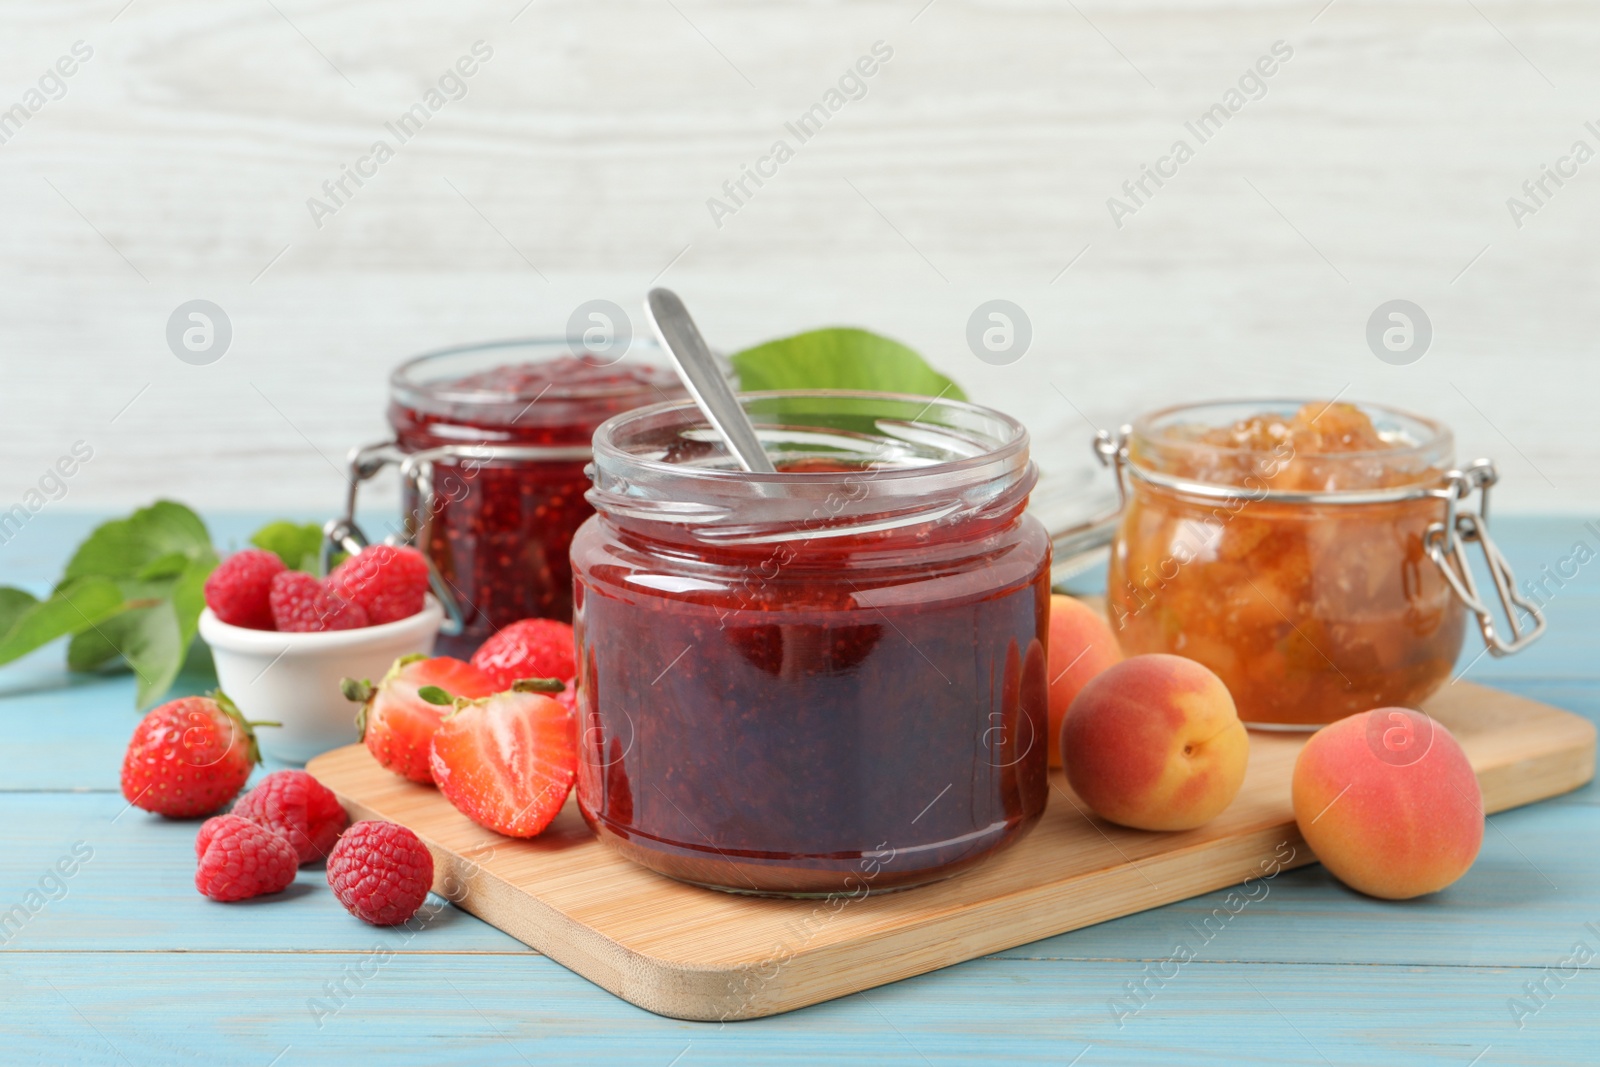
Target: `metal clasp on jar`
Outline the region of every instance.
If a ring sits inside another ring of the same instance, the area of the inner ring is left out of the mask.
[[[475,472],[481,466],[496,462],[569,461],[588,460],[593,454],[589,446],[449,445],[407,453],[392,439],[351,449],[348,458],[348,488],[343,515],[324,524],[321,563],[324,574],[329,570],[334,552],[356,553],[371,543],[355,520],[359,485],[391,465],[398,465],[405,487],[416,493],[417,506],[410,519],[409,532],[391,534],[384,543],[417,547],[428,545],[438,508],[435,464],[450,460]],[[459,598],[424,548],[422,553],[429,569],[431,590],[446,614],[440,632],[450,636],[461,634],[465,622]]]
[[[1515,574],[1488,532],[1489,491],[1499,478],[1492,462],[1481,458],[1464,469],[1449,470],[1445,475],[1445,486],[1432,492],[1445,500],[1445,520],[1428,526],[1425,536],[1425,549],[1459,598],[1477,618],[1489,652],[1496,657],[1514,654],[1531,644],[1544,632],[1547,623],[1540,609],[1517,592]],[[1478,544],[1502,606],[1509,631],[1509,640],[1501,636],[1494,613],[1481,597],[1470,565],[1469,544]],[[1475,489],[1481,497],[1477,511],[1462,506]],[[1518,613],[1519,607],[1531,621],[1531,628],[1525,631]]]

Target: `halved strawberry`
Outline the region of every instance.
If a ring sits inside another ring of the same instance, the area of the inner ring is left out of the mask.
[[[562,807],[575,781],[577,764],[576,741],[569,711],[549,695],[561,683],[539,680],[518,681],[512,690],[481,700],[460,702],[433,736],[431,768],[438,787],[457,809],[483,827],[514,837],[533,837],[546,828]]]
[[[497,687],[484,673],[466,662],[449,657],[428,658],[418,653],[398,659],[375,688],[369,681],[344,678],[343,691],[347,699],[364,704],[357,716],[357,724],[368,750],[382,766],[413,781],[430,783],[434,780],[429,764],[430,740],[457,697],[473,699],[489,696]]]

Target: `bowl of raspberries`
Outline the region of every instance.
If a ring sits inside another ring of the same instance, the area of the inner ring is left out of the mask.
[[[232,697],[247,719],[280,723],[260,731],[260,748],[275,759],[296,763],[358,739],[356,722],[339,688],[342,677],[380,676],[398,656],[431,653],[444,614],[429,592],[429,568],[423,556],[413,548],[377,544],[350,556],[323,577],[288,568],[275,553],[253,548],[237,552],[219,564],[206,581],[199,633],[212,651],[220,687]]]

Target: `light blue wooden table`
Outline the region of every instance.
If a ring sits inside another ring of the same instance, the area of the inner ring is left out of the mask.
[[[346,915],[310,868],[286,894],[232,906],[205,901],[192,888],[194,823],[172,823],[126,807],[116,787],[121,754],[136,720],[128,678],[88,680],[66,676],[59,645],[0,670],[0,909],[45,901],[21,926],[0,932],[0,1063],[301,1065],[315,1063],[535,1064],[624,1063],[663,1067],[709,1064],[1320,1064],[1600,1064],[1600,795],[1594,787],[1491,818],[1479,862],[1459,884],[1428,900],[1385,904],[1345,891],[1319,866],[1283,873],[1138,1013],[1118,1026],[1107,1003],[1173,947],[1222,894],[1157,909],[783,1016],[720,1026],[659,1018],[621,1001],[471,916],[447,907],[422,932],[380,931]],[[1548,637],[1529,653],[1508,661],[1478,660],[1467,676],[1600,719],[1600,560],[1592,561],[1553,596]],[[93,519],[45,513],[0,551],[0,582],[44,588]],[[1598,545],[1579,519],[1497,519],[1501,543],[1524,576],[1557,565],[1579,539]],[[261,516],[210,517],[218,544],[237,543]],[[73,850],[91,853],[68,880],[48,876]],[[1581,970],[1565,965],[1581,941],[1598,955]],[[1514,1021],[1513,999],[1535,1010]]]

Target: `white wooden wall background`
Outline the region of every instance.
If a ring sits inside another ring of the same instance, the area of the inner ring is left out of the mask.
[[[1226,395],[1333,394],[1387,401],[1447,419],[1466,453],[1497,457],[1510,507],[1591,511],[1597,495],[1595,246],[1600,160],[1588,164],[1518,229],[1505,201],[1580,138],[1599,149],[1600,7],[1584,2],[1281,0],[1112,3],[1107,0],[588,0],[5,0],[0,38],[0,109],[18,101],[79,40],[94,54],[0,150],[0,510],[17,501],[77,439],[95,450],[56,508],[121,508],[167,494],[204,508],[335,509],[345,448],[381,435],[385,371],[405,354],[454,342],[560,331],[577,303],[602,296],[633,310],[652,281],[680,290],[715,343],[728,349],[816,324],[861,323],[907,341],[985,400],[1081,447],[1089,429],[1171,401]],[[1268,85],[1120,230],[1105,203],[1281,39],[1294,51]],[[321,229],[305,204],[480,39],[494,58]],[[894,58],[734,216],[715,226],[705,203],[881,39]],[[1033,320],[1033,347],[1016,365],[991,369],[967,351],[965,321],[981,300],[1016,301]],[[1428,311],[1436,337],[1420,363],[1390,367],[1367,350],[1364,323],[1376,305],[1399,296]],[[221,304],[234,325],[231,350],[207,367],[180,363],[164,342],[168,314],[194,297]]]

